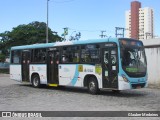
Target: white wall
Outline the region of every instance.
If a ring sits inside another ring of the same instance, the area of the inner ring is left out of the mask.
[[[146,70],[148,70],[148,74],[149,84],[152,84],[160,87],[160,47],[158,48],[147,48],[145,49],[147,58],[147,65],[148,69]]]
[[[160,87],[160,38],[158,39],[153,39],[147,40],[143,40],[144,46],[148,47],[146,48],[145,49],[145,50],[147,58],[147,63],[148,77],[149,81],[148,79],[149,84],[151,84],[157,87]]]

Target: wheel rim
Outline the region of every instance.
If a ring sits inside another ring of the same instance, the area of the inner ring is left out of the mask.
[[[39,80],[36,76],[36,78],[34,78],[33,82],[34,86],[38,86],[39,82]]]
[[[95,89],[95,83],[93,81],[89,83],[89,89],[92,91],[96,90]]]

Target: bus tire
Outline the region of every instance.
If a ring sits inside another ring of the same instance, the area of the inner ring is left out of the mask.
[[[40,78],[38,74],[35,74],[32,78],[32,86],[36,88],[39,88],[41,84],[40,83]]]
[[[94,77],[90,77],[88,83],[88,89],[89,93],[94,95],[98,93],[99,91],[97,79]]]

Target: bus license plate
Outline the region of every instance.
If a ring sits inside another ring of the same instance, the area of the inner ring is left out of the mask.
[[[142,86],[137,86],[136,89],[140,89],[141,87]]]

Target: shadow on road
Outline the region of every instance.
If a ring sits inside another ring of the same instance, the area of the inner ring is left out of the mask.
[[[145,90],[143,89],[136,90],[134,89],[132,90],[128,90],[120,91],[119,93],[115,92],[114,92],[111,90],[101,90],[98,94],[97,96],[104,96],[108,97],[106,96],[124,97],[128,98],[129,97],[143,97],[149,94],[150,93],[145,92]],[[30,89],[37,89],[41,91],[42,90],[52,91],[53,89],[53,91],[56,90],[56,92],[61,91],[71,93],[87,94],[89,94],[87,88],[71,87],[62,86],[54,87],[49,87],[45,85],[44,85],[40,88],[33,88],[32,85],[28,84],[18,84],[19,86],[24,87],[28,87]]]
[[[107,90],[103,91],[102,92],[101,90],[100,95],[109,96],[123,97],[129,98],[130,97],[143,97],[147,95],[147,92],[143,91],[133,90],[128,90],[120,91],[120,93],[116,93],[110,90],[105,91]]]

